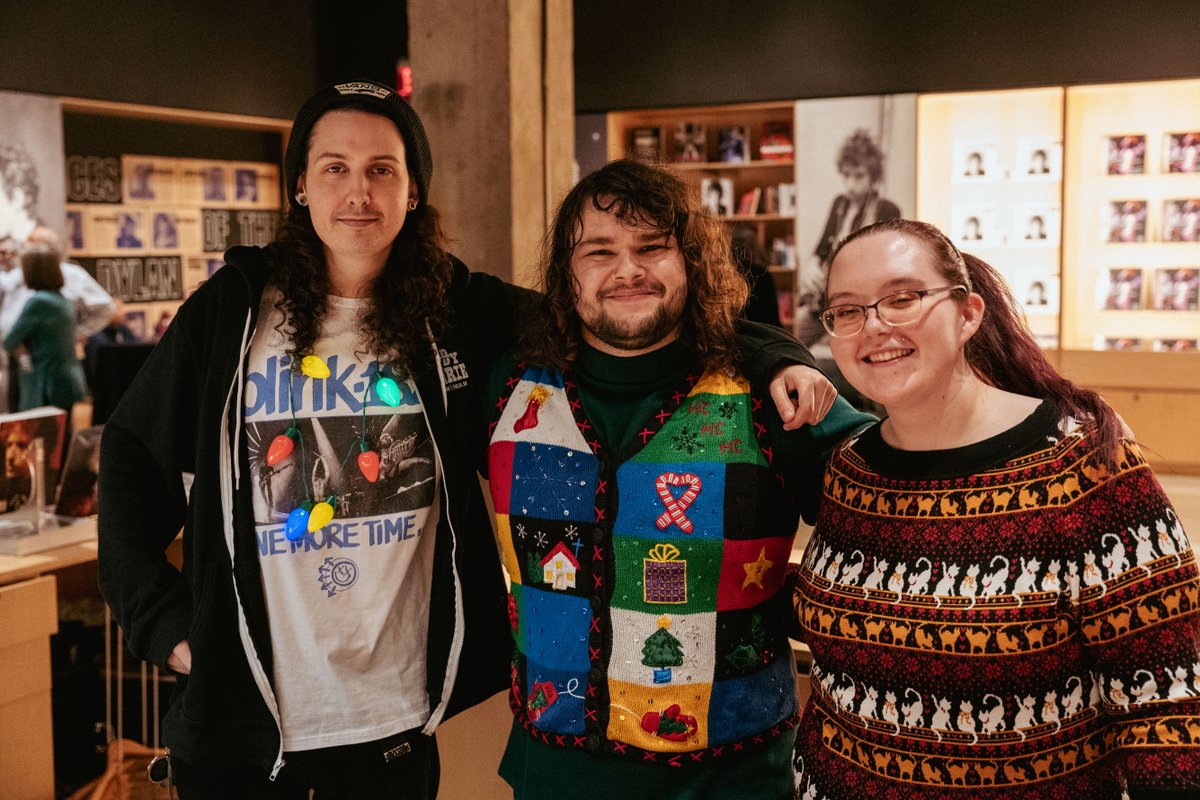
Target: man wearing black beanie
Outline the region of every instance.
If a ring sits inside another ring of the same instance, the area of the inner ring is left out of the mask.
[[[188,299],[106,425],[100,459],[99,580],[136,656],[178,674],[177,690],[164,722],[170,774],[182,798],[271,798],[429,798],[436,796],[439,772],[434,730],[441,721],[507,687],[511,647],[502,574],[472,458],[482,433],[481,394],[488,367],[515,344],[515,325],[528,313],[530,293],[468,269],[447,252],[436,209],[428,202],[433,160],[421,121],[405,100],[371,81],[331,85],[310,98],[296,117],[284,164],[290,205],[277,241],[264,248],[233,247],[224,267]],[[163,554],[182,526],[184,556],[180,571]],[[759,362],[774,371],[776,349]]]
[[[360,81],[328,87],[314,95],[298,113],[284,161],[290,206],[279,238],[267,248],[233,248],[224,267],[187,301],[105,428],[101,473],[100,583],[137,656],[178,673],[178,691],[163,724],[173,780],[183,798],[280,797],[435,797],[439,771],[433,731],[443,719],[498,692],[509,681],[504,585],[473,465],[465,458],[471,426],[451,421],[479,414],[476,372],[511,345],[516,313],[528,293],[468,269],[447,252],[437,211],[428,201],[433,159],[423,126],[407,102],[385,86]],[[169,564],[163,551],[183,526],[183,571]],[[181,474],[194,474],[189,498]]]

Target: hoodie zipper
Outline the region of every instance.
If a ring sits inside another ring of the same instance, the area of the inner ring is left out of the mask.
[[[421,405],[422,413],[429,430],[442,486],[442,505],[451,539],[450,561],[455,595],[454,599],[455,626],[443,681],[441,699],[421,732],[431,736],[446,714],[457,672],[464,634],[465,622],[462,605],[462,590],[457,565],[457,538],[450,513],[450,501],[447,478],[433,426],[417,383],[414,379],[412,385]],[[447,394],[437,346],[427,322],[426,326],[434,358],[433,365],[441,388],[445,415],[449,416]]]
[[[231,406],[234,397],[240,397],[240,389],[244,379],[243,370],[249,346],[252,312],[248,310],[244,330],[238,370],[230,387],[222,416],[220,435],[220,477],[224,532],[232,570],[235,559],[234,536],[234,485],[233,464],[237,456],[236,452],[232,452],[229,443],[229,425]],[[235,575],[232,575],[238,618],[239,634],[243,644],[244,654],[260,693],[271,714],[277,728],[279,747],[275,762],[269,776],[273,782],[285,763],[283,756],[283,738],[280,714],[270,681],[258,656],[251,637]],[[240,440],[241,425],[239,412],[235,434]],[[240,473],[237,477],[240,484]]]

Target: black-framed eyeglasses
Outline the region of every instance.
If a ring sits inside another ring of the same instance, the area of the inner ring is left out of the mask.
[[[881,322],[891,326],[901,326],[915,323],[921,317],[923,297],[943,292],[959,290],[969,292],[965,285],[952,285],[932,289],[904,290],[892,293],[869,305],[841,304],[828,307],[819,316],[825,329],[834,337],[847,337],[856,335],[865,328],[868,310],[874,309]]]

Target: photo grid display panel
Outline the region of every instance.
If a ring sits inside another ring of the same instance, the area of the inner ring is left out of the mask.
[[[919,96],[918,103],[918,161],[920,165],[917,216],[944,229],[959,248],[975,254],[997,268],[1008,281],[1040,343],[1050,348],[1059,346],[1059,320],[1061,305],[1061,270],[1063,158],[1062,88]]]
[[[1067,347],[1075,349],[1193,352],[1200,337],[1200,312],[1196,298],[1200,287],[1200,80],[1075,87],[1066,92],[1068,148],[1065,168],[1070,202],[1065,219],[1064,259],[1078,267],[1066,275],[1063,323]]]
[[[223,252],[235,245],[265,245],[273,240],[280,222],[280,178],[278,165],[266,163],[125,155],[118,157],[69,156],[67,160],[67,197],[65,237],[69,256],[86,268],[111,295],[127,303],[127,322],[141,340],[160,337],[184,299],[223,265]]]

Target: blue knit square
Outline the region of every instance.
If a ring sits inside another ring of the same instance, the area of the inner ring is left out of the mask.
[[[795,679],[791,657],[779,657],[768,669],[739,678],[714,682],[709,709],[709,745],[718,745],[738,740],[759,733],[795,713],[797,705]]]
[[[562,521],[595,522],[595,490],[599,464],[590,452],[553,445],[517,442],[514,449],[509,510],[512,515]]]
[[[647,463],[632,461],[621,465],[618,470],[619,508],[614,530],[618,534],[658,540],[677,536],[694,539],[720,539],[723,535],[723,514],[725,506],[725,465],[710,463]],[[664,500],[659,487],[670,496]]]
[[[586,673],[550,668],[531,659],[526,662],[525,710],[535,726],[546,732],[565,734],[584,734],[584,699],[586,688]]]
[[[526,655],[530,660],[551,668],[583,672],[589,669],[588,640],[592,611],[586,598],[526,586],[522,592],[521,617],[521,637]]]

